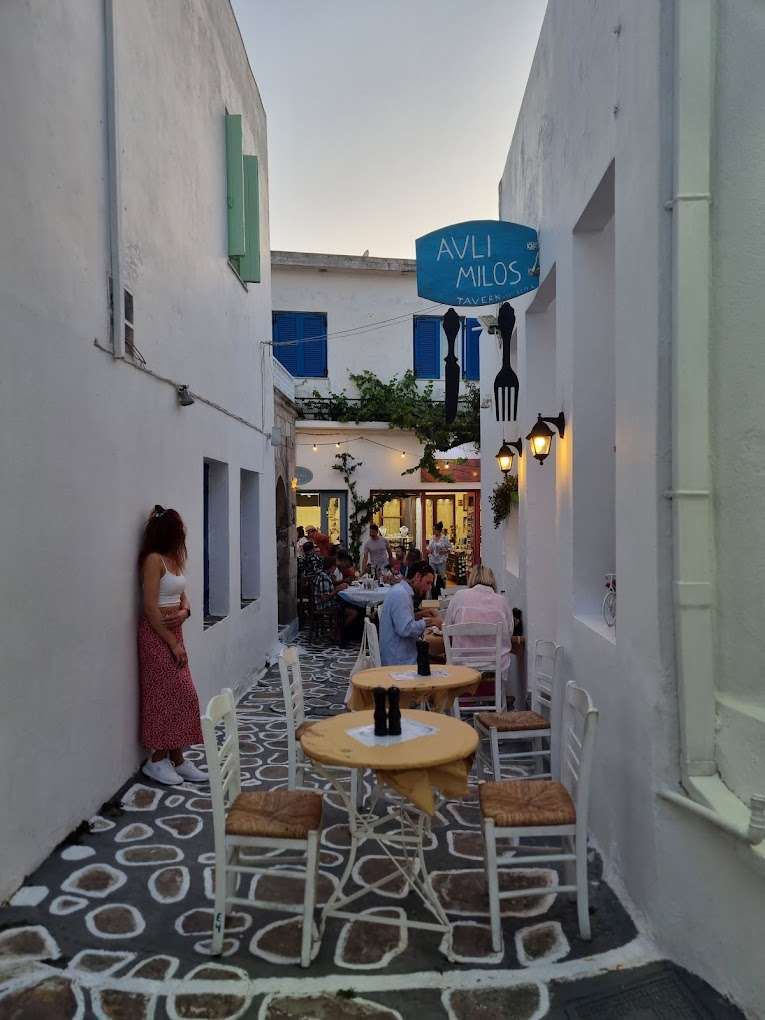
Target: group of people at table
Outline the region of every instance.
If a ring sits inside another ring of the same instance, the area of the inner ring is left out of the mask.
[[[509,668],[513,638],[522,635],[520,611],[511,609],[505,598],[498,591],[493,570],[480,564],[471,568],[467,588],[456,590],[443,614],[437,608],[420,605],[432,593],[438,593],[445,584],[445,570],[450,544],[439,522],[426,549],[427,559],[415,548],[406,553],[400,547],[394,551],[375,523],[370,526],[369,536],[362,548],[362,573],[370,568],[391,585],[379,614],[379,640],[382,665],[414,664],[417,660],[417,639],[424,639],[429,643],[432,661],[445,661],[443,630],[445,625],[464,623],[496,623],[500,626],[503,673]],[[351,556],[345,551],[331,545],[328,537],[309,527],[305,534],[298,528],[298,575],[310,578],[314,608],[327,608],[335,604],[339,594],[355,581],[356,572]],[[359,618],[363,611],[343,603],[346,625]]]

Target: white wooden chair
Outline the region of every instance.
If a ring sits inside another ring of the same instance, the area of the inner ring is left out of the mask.
[[[589,793],[594,744],[598,715],[587,692],[571,682],[565,688],[563,722],[558,735],[561,772],[552,779],[536,779],[481,783],[479,791],[493,950],[502,951],[501,902],[508,899],[572,892],[576,893],[580,935],[584,939],[591,938],[587,867],[587,844]],[[560,853],[534,853],[524,856],[521,848],[516,849],[508,863],[519,865],[559,862],[564,864],[564,884],[554,887],[523,888],[500,892],[496,839],[511,838],[517,846],[522,838],[561,837],[563,845]]]
[[[293,790],[302,785],[304,770],[311,767],[310,762],[304,755],[300,741],[301,734],[316,722],[305,718],[302,677],[297,646],[288,646],[279,655],[279,666],[282,683],[287,730],[288,768],[288,789]],[[350,795],[356,804],[358,795],[358,774],[356,770],[349,770]]]
[[[305,867],[305,889],[302,909],[285,905],[283,909],[291,913],[303,912],[301,966],[306,967],[310,964],[323,799],[319,792],[303,790],[241,791],[239,743],[235,705],[232,690],[226,689],[211,699],[201,720],[208,767],[214,831],[215,861],[215,894],[211,953],[218,956],[222,951],[227,909],[233,905],[253,906],[252,901],[235,895],[241,874],[262,874],[277,866],[296,865]],[[240,850],[291,851],[298,856],[267,855],[262,857],[247,857],[246,864],[241,861]],[[216,727],[221,721],[224,726],[223,743],[218,745]]]
[[[353,688],[352,683],[352,678],[357,673],[370,668],[381,666],[378,632],[374,622],[367,617],[364,622],[364,627],[362,633],[362,639],[356,661],[352,667],[344,700],[345,705],[348,706],[351,698]]]
[[[535,778],[550,778],[553,770],[552,757],[557,750],[552,735],[556,733],[560,722],[563,703],[563,648],[547,640],[537,640],[535,644],[534,665],[530,694],[530,711],[482,712],[475,714],[473,722],[479,736],[477,763],[479,779],[483,778],[486,761],[485,750],[488,743],[493,778],[497,781],[502,778],[501,769],[502,762],[519,765],[529,763],[534,766]],[[531,749],[502,754],[501,745],[509,743],[517,747],[519,742],[531,743]]]
[[[448,624],[442,629],[447,664],[469,666],[483,673],[493,673],[493,688],[491,694],[483,694],[477,691],[475,695],[463,695],[455,699],[453,714],[458,717],[486,709],[499,713],[507,708],[502,673],[501,627],[499,623],[471,623]]]
[[[382,667],[379,640],[379,636],[377,628],[371,620],[367,618],[364,624],[364,631],[367,647],[367,652],[368,656],[371,661],[371,668]]]

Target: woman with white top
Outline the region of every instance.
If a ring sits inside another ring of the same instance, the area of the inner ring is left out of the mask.
[[[166,785],[177,785],[184,781],[205,782],[209,777],[191,762],[184,760],[183,747],[203,742],[198,698],[190,672],[181,628],[190,615],[184,572],[187,555],[185,540],[186,530],[178,511],[156,505],[145,527],[139,557],[143,596],[143,608],[138,631],[138,649],[140,680],[140,740],[151,753],[143,767],[143,772],[152,779]]]

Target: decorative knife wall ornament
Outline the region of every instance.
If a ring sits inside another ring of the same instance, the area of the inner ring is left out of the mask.
[[[454,421],[457,415],[460,379],[460,373],[459,366],[455,352],[455,343],[461,329],[461,321],[459,316],[453,308],[449,308],[442,320],[443,328],[447,339],[448,349],[445,361],[445,420],[447,424]]]
[[[519,379],[512,367],[510,357],[512,332],[515,326],[515,314],[511,305],[506,302],[500,306],[497,319],[498,327],[502,341],[502,366],[494,381],[494,396],[497,421],[516,421],[519,389]]]

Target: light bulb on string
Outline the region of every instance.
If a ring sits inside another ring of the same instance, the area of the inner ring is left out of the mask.
[[[335,445],[336,449],[340,449],[341,444],[338,442],[336,442]]]
[[[401,457],[402,459],[406,457],[406,455],[405,451],[401,451]]]
[[[313,452],[317,452],[318,448],[317,444],[315,442],[312,447]]]

